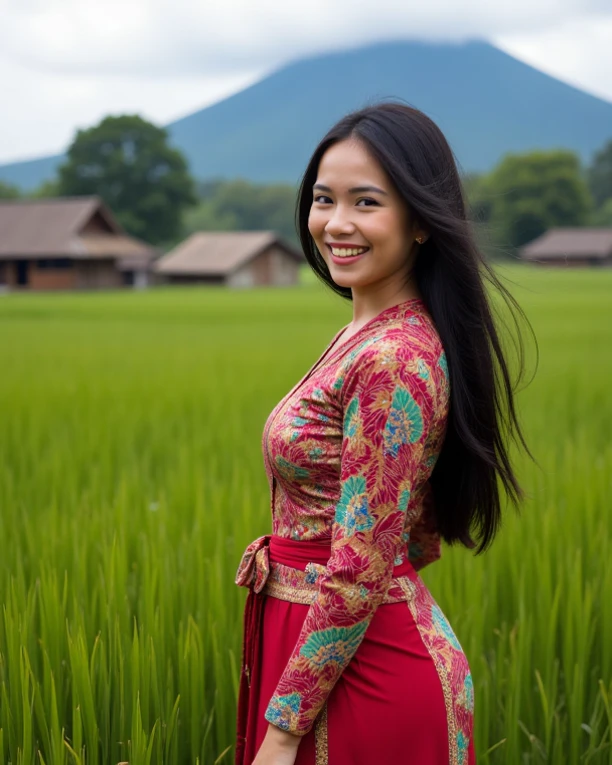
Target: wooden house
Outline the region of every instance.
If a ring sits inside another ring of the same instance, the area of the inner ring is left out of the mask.
[[[34,200],[20,200],[0,201],[0,288],[11,290],[56,290],[95,289],[128,286],[142,287],[148,283],[150,266],[156,251],[147,244],[126,234],[105,205],[98,197],[77,197]]]
[[[612,228],[552,228],[539,237],[519,249],[520,256],[523,260],[541,265],[569,267],[602,266],[612,266]]]
[[[234,287],[273,286],[293,285],[299,283],[299,267],[305,260],[300,252],[271,231],[241,231],[237,232],[198,232],[193,234],[175,248],[157,260],[153,268],[158,279],[169,283],[212,284]]]

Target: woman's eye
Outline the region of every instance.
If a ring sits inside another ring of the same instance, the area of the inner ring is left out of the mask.
[[[377,201],[371,198],[361,198],[357,203],[359,206],[362,202],[365,203],[365,206],[374,206],[379,205]]]
[[[331,202],[331,200],[328,196],[322,195],[316,195],[313,201],[319,203],[325,204],[326,203]]]

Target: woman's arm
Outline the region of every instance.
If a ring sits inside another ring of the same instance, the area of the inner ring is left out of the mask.
[[[441,537],[437,530],[434,511],[432,487],[427,483],[423,500],[423,507],[421,516],[412,526],[410,530],[409,547],[409,560],[417,572],[441,557]]]
[[[418,474],[433,412],[435,359],[429,358],[427,351],[412,345],[403,337],[397,341],[388,339],[371,345],[361,352],[346,373],[342,388],[343,428],[341,455],[341,492],[332,528],[332,551],[325,572],[319,576],[317,598],[310,606],[296,645],[265,713],[266,720],[284,730],[301,737],[310,730],[329,693],[356,651],[373,616],[388,589],[396,556],[405,543],[402,538],[407,510],[415,479]]]
[[[302,738],[286,732],[271,724],[270,724],[263,741],[257,752],[255,759],[251,765],[294,765],[301,739]]]

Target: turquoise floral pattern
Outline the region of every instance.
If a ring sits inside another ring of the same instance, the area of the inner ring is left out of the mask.
[[[285,730],[291,730],[295,720],[298,718],[301,701],[301,697],[299,693],[291,693],[284,696],[277,696],[270,705],[268,711],[268,721]]]
[[[442,370],[447,381],[449,377],[449,373],[447,361],[444,351],[442,351],[438,359],[438,365]]]
[[[388,414],[384,432],[384,443],[386,451],[397,458],[401,445],[407,443],[412,444],[418,441],[423,433],[423,418],[420,408],[408,390],[398,385],[394,390],[391,408]]]
[[[344,536],[350,536],[357,531],[368,531],[374,526],[374,518],[368,513],[368,500],[366,492],[366,476],[360,475],[349,478],[343,485],[341,497],[336,510],[336,520],[343,528]]]
[[[353,398],[348,404],[344,420],[344,429],[348,437],[351,438],[355,436],[357,431],[359,402],[357,398]]]
[[[276,461],[277,467],[285,479],[291,481],[295,481],[299,479],[306,479],[310,477],[310,472],[308,468],[293,464],[289,461],[281,456],[277,456]]]
[[[436,627],[444,636],[453,647],[458,650],[462,649],[447,619],[437,604],[432,607],[432,615],[434,624]]]
[[[340,627],[332,627],[328,629],[316,631],[310,634],[300,649],[300,655],[308,658],[311,664],[322,667],[332,662],[343,665],[347,654],[353,654],[361,641],[367,625],[362,622],[357,624],[350,628]]]

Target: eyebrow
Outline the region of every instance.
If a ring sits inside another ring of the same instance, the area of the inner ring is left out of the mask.
[[[367,186],[363,186],[353,187],[348,190],[350,194],[355,194],[360,193],[371,192],[378,193],[383,195],[388,196],[387,192],[375,186]],[[316,183],[313,186],[313,190],[320,190],[330,192],[333,190],[324,184]]]

